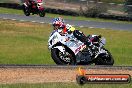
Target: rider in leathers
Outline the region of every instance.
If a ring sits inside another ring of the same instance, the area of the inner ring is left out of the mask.
[[[75,28],[68,24],[65,24],[63,19],[60,17],[56,18],[54,18],[52,22],[53,27],[54,31],[50,34],[52,35],[55,31],[57,31],[62,35],[69,33],[68,34],[74,33],[72,34],[79,40],[85,44],[93,50],[97,49],[96,48],[92,43],[91,40],[90,40],[83,34],[84,33],[78,30],[75,30]]]
[[[30,8],[35,4],[36,6],[36,0],[25,0],[24,3],[25,1],[29,8],[30,6]]]

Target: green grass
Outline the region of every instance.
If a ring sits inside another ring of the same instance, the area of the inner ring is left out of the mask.
[[[82,86],[75,83],[44,83],[42,84],[12,84],[0,85],[0,88],[131,88],[132,87],[132,83],[128,84],[86,84]]]
[[[48,37],[50,33],[50,25],[42,25],[27,23],[18,23],[9,21],[0,21],[0,55],[0,64],[53,64],[53,62],[51,58],[50,57],[47,47],[47,43]]]
[[[55,64],[52,59],[50,55],[50,53],[47,46],[47,43],[49,35],[52,30],[52,29],[51,25],[47,24],[42,24],[26,22],[11,21],[7,20],[0,20],[0,64]],[[78,29],[82,31],[86,34],[100,34],[104,36],[107,40],[106,48],[111,52],[115,60],[115,65],[132,65],[132,32],[130,31],[123,31],[111,30],[97,29],[93,29],[83,28],[75,27]]]
[[[0,3],[21,3],[21,0],[0,0]]]
[[[126,1],[124,0],[100,0],[100,1],[108,3],[115,3],[120,4],[121,3],[122,4]]]
[[[0,3],[11,3],[11,0],[0,0]]]
[[[104,22],[108,22],[121,23],[128,23],[132,24],[132,22],[124,21],[110,20],[103,19],[99,18],[90,18],[89,16],[89,18],[82,16],[69,16],[56,14],[46,13],[46,17],[54,17],[52,18],[57,17],[63,17],[65,19],[80,20],[84,20],[87,21],[85,20],[95,21]],[[14,14],[24,15],[22,14],[24,14],[22,10],[18,10],[14,9],[4,8],[0,7],[0,13]],[[36,15],[35,14],[35,16],[36,16]]]
[[[7,8],[0,7],[0,13],[1,13],[14,14],[20,14],[18,15],[23,14],[23,11],[21,10],[19,10]]]

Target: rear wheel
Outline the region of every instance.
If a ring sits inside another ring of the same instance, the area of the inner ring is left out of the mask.
[[[52,58],[56,64],[61,65],[74,65],[75,64],[75,60],[73,56],[70,52],[71,51],[66,51],[64,55],[59,49],[54,48],[51,50],[51,54]]]
[[[111,54],[108,50],[104,49],[107,51],[107,54],[102,54],[100,55],[95,63],[95,65],[113,65],[114,64],[114,60]]]

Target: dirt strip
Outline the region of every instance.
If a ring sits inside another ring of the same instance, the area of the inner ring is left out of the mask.
[[[23,83],[38,83],[55,82],[76,82],[76,76],[79,72],[78,73],[78,69],[66,69],[50,68],[0,68],[0,84],[6,84]],[[120,70],[116,69],[118,70],[106,69],[87,69],[86,72],[88,74],[130,74],[132,77],[132,70]]]

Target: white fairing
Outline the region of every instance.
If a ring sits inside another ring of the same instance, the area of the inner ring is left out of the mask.
[[[48,41],[49,49],[54,48],[58,48],[62,53],[63,51],[63,47],[61,46],[57,47],[59,46],[55,47],[53,47],[54,44],[55,46],[55,44],[60,42],[61,43],[64,45],[65,45],[71,49],[74,53],[76,55],[79,51],[83,50],[86,46],[87,45],[83,45],[85,44],[75,38],[74,36],[73,38],[73,35],[67,35],[61,36],[57,31],[53,33],[52,33]],[[70,36],[70,38],[68,37]]]
[[[54,30],[51,34],[48,41],[48,47],[51,51],[51,55],[53,60],[54,60],[56,64],[66,64],[70,65],[74,64],[78,65],[79,64],[91,64],[95,63],[95,65],[113,65],[113,60],[109,60],[113,58],[112,57],[110,53],[109,53],[107,49],[105,49],[104,45],[106,44],[106,40],[103,36],[102,39],[100,36],[96,35],[90,35],[88,36],[86,42],[87,40],[89,44],[89,40],[91,44],[91,46],[86,45],[84,44],[88,44],[86,43],[84,43],[77,39],[82,36],[79,36],[78,34],[77,38],[71,33],[72,34],[68,33],[66,34],[61,34],[63,33],[59,31],[61,30]]]
[[[65,53],[65,48],[62,46],[55,46],[57,47],[53,47],[58,49],[62,52]]]
[[[22,4],[26,7],[28,7],[26,3],[24,3]]]
[[[80,41],[76,39],[73,35],[74,34],[68,34],[61,36],[63,35],[59,35],[61,34],[57,31],[53,31],[55,32],[52,32],[50,37],[49,38],[48,43],[48,47],[51,51],[52,48],[56,48],[60,50],[60,51],[64,53],[65,52],[65,48],[62,46],[54,46],[55,44],[60,43],[68,47],[73,51],[76,56],[80,50],[81,52],[85,47],[86,49],[86,45]],[[99,54],[103,53],[107,53],[106,52],[102,47],[106,44],[106,39],[103,37],[102,37],[99,44],[101,46],[98,47],[98,51],[99,51],[97,55],[96,54],[95,59]],[[96,36],[98,35],[92,35],[92,37]]]
[[[43,5],[42,1],[41,3],[36,3],[41,6],[42,5]]]
[[[59,43],[59,38],[61,38],[61,36],[58,32],[55,32],[49,37],[48,44],[50,50],[54,44],[55,45],[58,41]]]
[[[38,8],[43,5],[42,1],[41,3],[37,3],[37,6]]]

